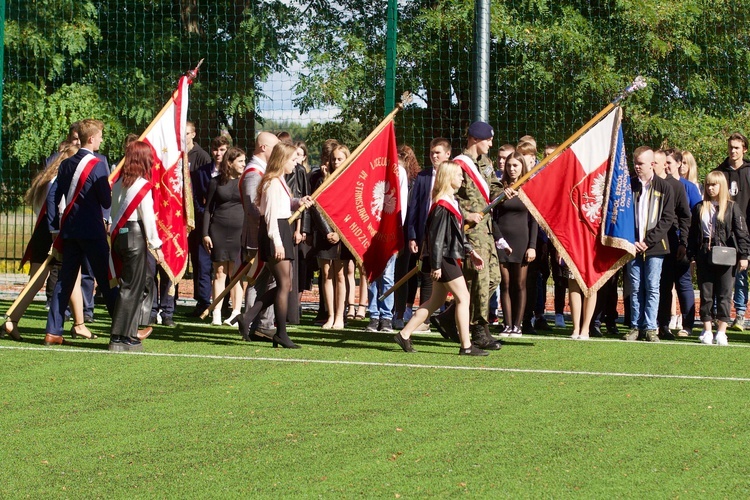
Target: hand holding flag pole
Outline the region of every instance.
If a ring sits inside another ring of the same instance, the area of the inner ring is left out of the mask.
[[[533,168],[515,182],[510,188],[514,190],[517,190],[534,175],[544,168],[549,163],[595,125],[626,97],[635,92],[646,87],[647,83],[642,76],[639,76],[610,103],[588,122],[556,148],[551,154],[547,156]],[[481,211],[483,217],[490,213],[493,208],[507,199],[505,193],[503,192]],[[469,223],[464,228],[470,228],[474,225]]]

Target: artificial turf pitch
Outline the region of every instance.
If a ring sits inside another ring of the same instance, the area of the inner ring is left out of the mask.
[[[479,497],[741,498],[750,496],[750,390],[750,335],[731,333],[729,347],[699,345],[695,337],[657,344],[621,342],[613,338],[579,341],[566,339],[570,329],[507,341],[503,349],[483,358],[458,357],[457,348],[435,334],[414,336],[415,354],[405,354],[391,339],[394,334],[364,333],[365,321],[356,322],[345,331],[325,331],[312,326],[309,314],[289,333],[302,350],[273,349],[270,343],[242,342],[233,328],[210,326],[176,315],[176,328],[156,327],[142,354],[107,353],[108,319],[100,308],[92,330],[101,337],[94,341],[77,340],[60,347],[43,347],[45,310],[36,302],[20,323],[25,342],[0,339],[0,496],[4,498],[186,497],[195,498],[278,497],[368,497],[397,498],[468,495]]]

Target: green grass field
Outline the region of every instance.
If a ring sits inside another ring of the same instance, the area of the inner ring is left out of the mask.
[[[730,334],[730,347],[700,346],[696,338],[653,344],[610,340],[570,341],[568,331],[556,330],[549,335],[515,339],[485,358],[457,357],[457,348],[436,335],[414,336],[417,354],[404,354],[387,334],[364,334],[364,320],[345,332],[326,332],[311,326],[291,327],[290,336],[304,348],[297,350],[273,349],[270,343],[243,343],[233,329],[200,324],[180,317],[176,328],[157,327],[145,344],[146,354],[118,354],[106,352],[108,322],[100,309],[93,330],[101,336],[97,341],[73,341],[65,347],[42,347],[46,311],[36,302],[20,325],[25,342],[0,339],[1,437],[0,496],[4,498],[259,497],[367,497],[400,498],[437,496],[593,498],[745,498],[750,496],[750,390],[750,335]]]

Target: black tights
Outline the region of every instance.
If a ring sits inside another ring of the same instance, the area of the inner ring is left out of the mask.
[[[291,288],[291,260],[274,261],[272,260],[266,263],[274,277],[276,285],[266,290],[261,296],[257,297],[255,303],[245,314],[246,324],[251,326],[264,309],[273,305],[276,322],[276,334],[280,339],[285,340],[289,338],[286,331],[288,304],[289,295]]]
[[[528,265],[519,263],[504,263],[500,265],[501,271],[501,304],[505,326],[515,326],[520,328],[525,310],[526,298],[526,285]]]

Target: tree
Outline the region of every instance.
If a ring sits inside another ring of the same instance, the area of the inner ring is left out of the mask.
[[[262,82],[273,72],[284,71],[296,57],[295,24],[297,9],[281,0],[251,2],[247,0],[41,0],[34,2],[19,2],[10,6],[6,24],[6,58],[3,121],[4,153],[7,159],[3,175],[5,208],[15,206],[30,177],[28,165],[40,165],[64,137],[71,122],[93,116],[102,119],[106,125],[103,153],[115,158],[120,157],[123,137],[130,132],[140,133],[172,94],[180,75],[205,57],[199,77],[191,89],[190,117],[197,124],[200,137],[213,137],[222,128],[228,128],[237,142],[253,141],[255,119],[263,120],[256,112]]]

